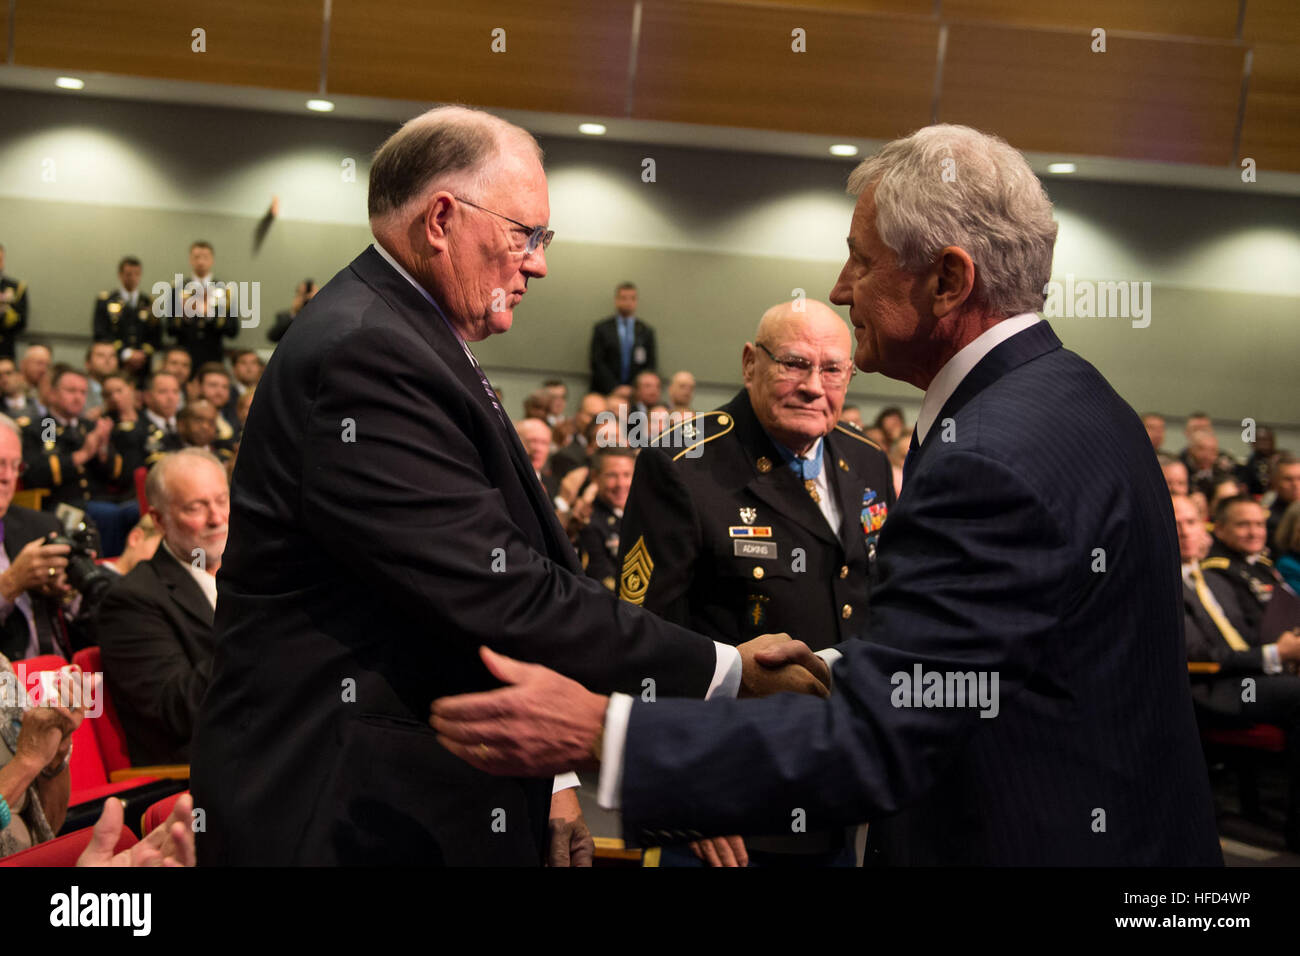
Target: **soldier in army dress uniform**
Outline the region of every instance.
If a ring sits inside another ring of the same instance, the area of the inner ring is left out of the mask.
[[[764,633],[785,632],[817,651],[861,634],[865,626],[876,541],[894,497],[891,465],[883,451],[859,432],[837,423],[853,369],[851,338],[845,322],[826,305],[809,300],[799,312],[791,302],[768,310],[742,357],[745,388],[726,405],[676,426],[639,455],[622,527],[620,597],[721,642],[737,645]],[[847,863],[843,831],[775,840],[744,839],[769,864]],[[697,855],[711,862],[746,853],[735,836],[692,844]],[[665,861],[689,863],[689,858],[665,847]]]
[[[174,294],[168,304],[168,332],[176,341],[177,346],[186,350],[192,358],[192,368],[196,369],[209,362],[224,362],[222,337],[235,338],[240,330],[240,316],[226,284],[212,277],[213,251],[210,244],[200,241],[191,245],[190,261],[193,274],[183,288],[179,297]]]
[[[27,284],[5,274],[5,248],[0,244],[0,357],[13,359],[15,355],[15,346],[17,337],[26,327],[28,317],[29,299]]]
[[[1224,499],[1220,502],[1215,514],[1214,543],[1200,565],[1206,583],[1222,608],[1230,623],[1249,641],[1272,641],[1278,636],[1260,634],[1260,628],[1269,603],[1277,590],[1289,590],[1270,560],[1263,554],[1267,541],[1266,510],[1247,494]]]
[[[50,493],[43,503],[44,510],[53,510],[60,504],[67,504],[85,511],[99,531],[103,556],[112,557],[120,553],[127,532],[140,517],[135,500],[115,501],[114,489],[123,479],[123,458],[111,445],[113,422],[110,416],[103,416],[93,425],[83,418],[87,387],[84,371],[58,364],[52,372],[49,415],[35,421],[24,417],[17,420],[23,436],[24,484],[28,487],[47,488]]]
[[[591,460],[592,479],[597,489],[590,520],[579,533],[577,543],[581,562],[586,575],[600,582],[611,592],[617,591],[616,571],[620,545],[622,517],[631,485],[636,455],[633,449],[625,447],[598,448]]]
[[[113,343],[123,370],[131,374],[137,387],[145,383],[150,373],[154,354],[162,347],[162,320],[154,314],[152,298],[140,288],[142,266],[138,259],[129,256],[122,259],[118,267],[119,289],[99,292],[95,303],[92,332],[94,341]]]

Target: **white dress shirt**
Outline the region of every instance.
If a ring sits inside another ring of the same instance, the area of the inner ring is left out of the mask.
[[[1002,320],[988,329],[957,352],[938,372],[925,393],[915,427],[915,441],[922,443],[942,408],[971,370],[994,348],[1014,335],[1042,321],[1036,313],[1025,313]]]
[[[161,544],[162,548],[187,571],[194,580],[215,612],[217,600],[217,587],[215,579],[215,573],[197,567],[190,561],[184,560],[171,549],[165,540]]]

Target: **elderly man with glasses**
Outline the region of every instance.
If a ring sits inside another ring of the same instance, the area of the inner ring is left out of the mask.
[[[575,552],[470,344],[507,331],[531,280],[547,276],[548,229],[550,211],[540,149],[528,133],[484,112],[445,106],[406,123],[376,153],[369,178],[369,213],[374,242],[305,305],[266,368],[249,415],[233,480],[229,540],[219,580],[214,674],[200,713],[192,760],[195,799],[208,815],[200,855],[216,864],[567,865],[591,861],[594,845],[582,822],[571,778],[502,779],[467,767],[439,744],[426,719],[430,699],[498,685],[478,655],[479,644],[543,663],[604,689],[640,692],[647,677],[666,695],[702,697],[747,689],[825,689],[802,665],[771,672],[756,663],[756,651],[709,640],[623,602],[583,575]]]
[[[753,341],[745,343],[741,356],[744,388],[726,405],[686,421],[640,455],[622,525],[620,596],[718,641],[737,645],[767,632],[786,632],[818,651],[860,633],[867,611],[877,537],[894,498],[890,464],[884,452],[855,430],[837,424],[854,371],[852,338],[847,323],[822,302],[808,300],[774,305],[762,317]],[[692,854],[665,847],[664,862],[690,864],[696,857],[712,865],[744,865],[747,858],[765,864],[853,861],[842,830],[825,830],[772,839],[719,838],[692,843]]]

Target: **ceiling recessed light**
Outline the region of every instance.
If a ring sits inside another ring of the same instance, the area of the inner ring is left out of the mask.
[[[333,111],[335,107],[333,102],[325,99],[312,99],[307,101],[306,105],[309,110],[320,112],[328,112]]]
[[[579,127],[579,132],[586,135],[592,135],[597,136],[606,134],[606,126],[598,123],[582,123]]]
[[[1050,163],[1047,168],[1049,173],[1058,174],[1068,174],[1076,172],[1076,165],[1073,163]]]
[[[829,147],[830,153],[835,156],[850,157],[858,155],[859,150],[856,146],[849,144],[836,144]]]
[[[84,88],[84,81],[75,77],[61,76],[56,79],[56,86],[63,89],[72,90],[80,90]]]

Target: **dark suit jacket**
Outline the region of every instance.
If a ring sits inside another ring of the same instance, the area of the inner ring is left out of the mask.
[[[829,487],[835,491],[841,526],[833,531],[800,480],[787,466],[755,416],[748,393],[742,389],[729,403],[675,428],[639,455],[622,528],[620,566],[629,570],[628,557],[640,545],[654,565],[651,573],[635,572],[649,581],[641,598],[646,608],[723,643],[737,645],[765,633],[786,632],[819,651],[858,633],[868,604],[872,559],[879,527],[894,500],[891,465],[884,453],[859,433],[836,427],[823,439],[822,460]],[[680,433],[689,426],[693,440],[686,442]],[[761,532],[762,537],[739,537],[747,531]],[[697,455],[687,450],[698,441]]]
[[[498,686],[478,658],[479,645],[555,668],[599,691],[640,690],[643,678],[654,678],[660,694],[703,697],[711,681],[717,656],[711,642],[624,604],[584,576],[515,432],[494,409],[456,336],[418,291],[369,247],[305,306],[268,364],[246,427],[233,480],[229,544],[220,570],[215,675],[199,719],[192,766],[196,802],[208,811],[199,857],[216,864],[539,864],[544,843],[552,781],[495,777],[477,771],[441,747],[427,721],[434,698]]]
[[[1065,349],[1045,322],[1002,342],[966,376],[916,453],[880,540],[880,586],[873,592],[867,640],[844,642],[830,702],[783,694],[770,700],[633,704],[624,763],[623,822],[630,835],[679,837],[685,833],[790,832],[793,811],[803,810],[807,829],[870,819],[869,860],[895,864],[1220,864],[1206,769],[1195,729],[1185,666],[1178,554],[1169,496],[1142,424],[1093,367]],[[916,666],[927,672],[999,675],[998,716],[983,719],[975,707],[894,706]],[[956,430],[950,443],[941,437],[948,417]],[[1105,552],[1105,571],[1095,571],[1098,547]]]
[[[629,375],[626,380],[621,378],[621,353],[618,329],[615,316],[610,316],[594,324],[590,345],[591,391],[605,395],[621,384],[630,384],[640,371],[648,369],[654,371],[657,367],[655,336],[653,329],[638,317],[634,319],[633,334],[633,344]],[[637,361],[638,349],[644,350],[643,361]]]
[[[136,566],[108,592],[95,619],[107,687],[122,723],[133,765],[189,763],[196,716],[211,679],[213,644],[213,611],[206,597],[187,569],[161,545],[153,558]]]
[[[11,505],[1,520],[4,530],[4,550],[11,564],[25,545],[54,531],[62,533],[62,525],[53,514]],[[12,661],[25,657],[30,638],[30,632],[22,614],[16,607],[0,626],[0,653]],[[36,624],[39,635],[48,635],[53,653],[65,654],[70,648],[58,648],[56,635],[61,635],[60,627],[68,622],[60,620],[60,602],[29,591],[33,611],[38,617]],[[74,649],[85,645],[71,625],[68,637]]]

